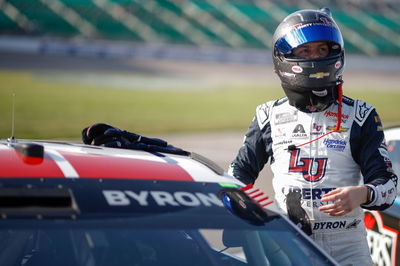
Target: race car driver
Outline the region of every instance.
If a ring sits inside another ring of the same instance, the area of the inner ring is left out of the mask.
[[[342,265],[372,265],[367,243],[362,208],[373,210],[383,210],[392,205],[396,195],[397,178],[392,169],[385,144],[381,121],[374,107],[365,102],[342,96],[342,75],[345,62],[344,45],[341,33],[328,8],[318,10],[301,10],[287,16],[278,26],[273,37],[273,59],[275,71],[280,79],[286,97],[264,103],[256,108],[256,114],[247,131],[243,145],[229,168],[231,174],[246,183],[254,183],[266,163],[270,163],[273,174],[272,182],[278,207],[288,214],[290,219],[300,227]]]

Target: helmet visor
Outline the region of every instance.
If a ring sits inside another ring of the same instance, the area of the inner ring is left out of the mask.
[[[299,28],[295,28],[276,41],[275,47],[281,52],[285,54],[291,51],[295,48],[303,44],[310,42],[320,41],[324,41],[333,42],[340,45],[341,49],[343,48],[343,40],[340,31],[335,27],[329,25],[323,24],[311,24]]]

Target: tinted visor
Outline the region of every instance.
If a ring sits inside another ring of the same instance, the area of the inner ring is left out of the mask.
[[[343,40],[340,31],[335,27],[329,25],[323,24],[312,24],[295,29],[291,31],[276,41],[275,47],[282,53],[288,53],[293,49],[301,45],[309,42],[322,41],[326,41],[333,42],[339,44],[342,49],[343,47]]]

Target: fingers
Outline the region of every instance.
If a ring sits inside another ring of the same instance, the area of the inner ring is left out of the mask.
[[[338,201],[333,202],[335,203],[325,205],[320,207],[319,209],[320,211],[330,215],[333,216],[340,216],[349,213],[351,210],[346,200],[340,200]]]
[[[322,202],[337,201],[341,199],[341,197],[339,193],[336,193],[331,195],[325,194],[327,195],[322,196],[321,200]]]
[[[319,209],[320,211],[328,214],[332,216],[340,216],[348,213],[351,212],[354,207],[353,200],[350,191],[347,187],[342,187],[344,188],[338,188],[334,190],[333,190],[326,194],[321,198],[321,202],[333,202],[333,203],[322,206]]]
[[[348,208],[346,206],[346,201],[344,196],[340,188],[333,190],[326,194],[321,198],[321,202],[333,202],[333,203],[321,206],[319,209],[320,211],[328,214],[332,216],[339,216],[347,213],[348,212]]]
[[[337,201],[341,199],[341,194],[339,194],[343,191],[339,188],[338,188],[336,189],[335,189],[322,196],[321,200],[322,202]]]

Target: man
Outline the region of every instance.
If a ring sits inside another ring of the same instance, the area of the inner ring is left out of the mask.
[[[301,10],[286,17],[277,28],[273,38],[273,58],[275,70],[281,81],[282,87],[287,97],[260,105],[256,109],[256,114],[246,134],[244,142],[229,170],[232,175],[246,183],[253,183],[266,163],[269,162],[274,175],[272,182],[278,207],[288,214],[289,218],[308,234],[342,265],[372,265],[367,243],[362,208],[374,210],[383,210],[392,205],[396,195],[397,177],[393,172],[384,141],[381,122],[374,108],[365,102],[342,96],[342,76],[344,65],[344,49],[342,36],[328,9],[318,10]]]

